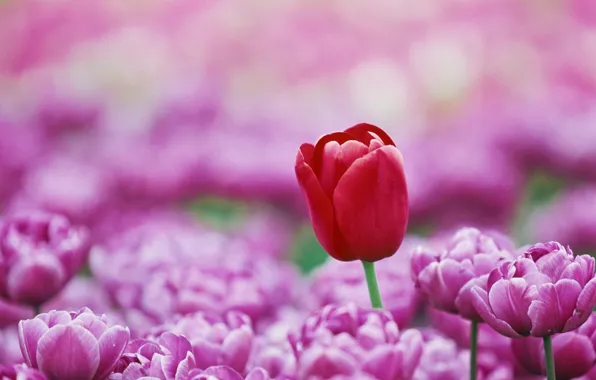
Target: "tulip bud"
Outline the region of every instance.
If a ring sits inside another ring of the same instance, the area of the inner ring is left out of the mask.
[[[393,255],[401,245],[406,229],[408,217],[408,197],[402,156],[389,136],[381,129],[373,125],[362,123],[341,132],[337,132],[323,136],[315,145],[303,144],[298,151],[295,167],[296,176],[307,202],[310,216],[316,236],[323,247],[334,258],[341,261],[360,260],[370,262],[374,262]]]

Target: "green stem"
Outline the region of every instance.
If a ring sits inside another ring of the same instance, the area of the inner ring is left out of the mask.
[[[39,315],[41,312],[41,305],[36,305],[35,304],[34,309],[35,316]]]
[[[478,321],[471,321],[470,348],[470,380],[477,380],[477,358],[478,336]]]
[[[547,380],[556,380],[555,369],[552,347],[552,342],[550,336],[545,336],[547,337],[543,337],[545,357],[546,368]]]
[[[362,261],[366,278],[370,298],[372,307],[378,309],[383,308],[381,296],[379,290],[378,284],[375,271],[374,263],[370,262]]]

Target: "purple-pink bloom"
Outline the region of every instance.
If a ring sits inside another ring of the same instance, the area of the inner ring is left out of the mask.
[[[552,336],[553,353],[555,364],[556,377],[559,379],[569,379],[579,377],[585,375],[593,368],[596,363],[596,314],[593,312],[589,319],[581,326],[576,330],[560,334],[556,334]],[[518,362],[524,369],[533,374],[540,375],[546,375],[544,360],[544,348],[542,339],[531,337],[512,340],[512,349]]]
[[[413,378],[415,380],[456,380],[468,378],[470,365],[469,350],[461,350],[454,341],[445,338],[429,330],[426,338],[422,356]],[[513,379],[513,368],[505,363],[490,367],[484,366],[480,361],[478,366],[480,378],[494,380]]]
[[[222,380],[269,380],[270,378],[269,374],[264,370],[260,368],[255,368],[249,372],[246,376],[243,376],[232,368],[225,366],[213,366],[204,370],[196,369],[192,370],[186,380],[215,380],[213,379]]]
[[[500,333],[507,336],[517,338],[528,336],[542,337],[574,330],[581,326],[590,316],[596,304],[595,258],[586,255],[574,256],[572,251],[555,242],[537,244],[531,247],[521,256],[512,261],[505,261],[490,273],[486,290],[478,286],[472,288],[472,298],[474,306],[483,320]]]
[[[71,225],[68,219],[59,215],[37,212],[30,212],[6,218],[0,222],[0,295],[15,301],[32,305],[39,305],[56,295],[77,272],[85,261],[89,250],[89,234],[85,228]]]
[[[98,380],[105,379],[113,369],[126,347],[130,334],[128,328],[117,325],[109,326],[106,322],[106,316],[96,316],[90,309],[82,308],[77,312],[55,311],[40,314],[32,319],[21,321],[19,325],[19,342],[23,356],[27,365],[38,369],[42,372],[51,380],[68,380],[89,379]]]
[[[513,366],[515,362],[511,348],[511,343],[512,339],[504,336],[497,332],[485,323],[481,323],[478,327],[478,365],[486,371],[491,371],[502,365],[506,364]],[[430,321],[430,326],[444,336],[449,338],[457,343],[460,348],[470,349],[470,330],[471,321],[465,319],[459,315],[446,312],[430,307],[427,311]]]
[[[5,380],[47,380],[46,376],[41,372],[36,369],[28,367],[24,364],[17,364],[13,365],[0,365],[0,379]]]
[[[316,270],[313,275],[313,279],[310,288],[310,294],[314,295],[315,307],[322,307],[328,304],[341,304],[352,302],[361,307],[369,307],[370,303],[369,293],[361,263],[357,261],[351,262],[340,262],[336,260],[328,260],[325,264]],[[419,304],[419,296],[413,284],[410,280],[410,269],[407,261],[409,255],[403,254],[411,248],[416,241],[411,238],[406,239],[396,254],[384,260],[382,265],[377,266],[377,276],[383,299],[384,308],[392,314],[399,327],[406,327],[411,320]]]
[[[468,319],[479,321],[480,317],[472,305],[470,289],[474,286],[485,287],[488,275],[501,261],[512,259],[513,243],[499,235],[486,234],[474,228],[463,228],[456,232],[454,236],[448,241],[445,247],[438,251],[422,246],[418,247],[413,253],[411,259],[412,275],[415,283],[433,306],[452,313],[458,313]]]
[[[146,377],[154,379],[167,380],[188,380],[190,371],[196,367],[195,360],[190,343],[185,337],[168,332],[164,332],[154,341],[143,339],[132,340],[126,348],[125,352],[119,359],[115,367],[113,372],[109,377],[110,380],[124,380],[145,378]]]
[[[229,367],[240,373],[244,373],[252,348],[254,335],[249,317],[241,313],[232,311],[225,314],[223,318],[205,313],[196,313],[183,316],[157,329],[159,332],[166,331],[186,337],[191,344],[197,368],[205,369],[211,366],[224,365]]]
[[[362,309],[353,304],[343,306],[328,305],[307,317],[299,331],[291,334],[290,339],[296,360],[296,374],[298,378],[314,378],[327,379],[342,375],[351,376],[363,372],[383,380],[391,380],[397,378],[410,379],[419,362],[423,347],[420,331],[410,330],[400,333],[397,325],[390,313],[383,311]]]
[[[0,364],[6,365],[10,365],[24,362],[23,356],[20,349],[18,333],[16,322],[13,326],[7,327],[1,330],[0,331]]]

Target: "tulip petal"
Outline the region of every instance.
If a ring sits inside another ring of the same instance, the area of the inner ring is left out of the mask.
[[[204,379],[210,379],[214,378],[216,379],[237,380],[244,380],[242,376],[234,370],[228,367],[224,366],[214,366],[205,370],[200,374],[205,376]],[[198,378],[203,379],[202,376]]]
[[[101,380],[107,377],[110,373],[123,353],[130,338],[130,332],[127,328],[117,325],[109,328],[100,337],[98,341],[100,356],[100,360],[96,375],[93,379],[97,380]]]
[[[536,264],[541,273],[545,274],[550,277],[551,281],[554,282],[558,281],[561,277],[562,273],[569,263],[569,258],[567,253],[559,251],[548,254],[539,259]]]
[[[35,316],[33,308],[27,305],[17,304],[4,299],[0,298],[0,329],[9,326],[13,326],[21,320],[32,318]]]
[[[455,304],[455,300],[462,286],[468,281],[474,277],[473,272],[466,270],[462,264],[451,259],[445,259],[439,262],[433,262],[420,272],[418,279],[421,290],[428,296],[431,303],[436,307],[442,310],[450,312],[458,312]]]
[[[478,313],[475,308],[473,304],[471,289],[475,286],[477,286],[483,289],[486,289],[488,274],[482,276],[473,278],[463,285],[460,290],[455,301],[455,306],[459,314],[466,319],[481,322],[482,318]]]
[[[27,364],[31,367],[38,368],[38,365],[36,357],[38,343],[42,335],[46,333],[49,329],[45,322],[37,318],[20,321],[18,325],[18,335],[20,348],[23,356]]]
[[[337,259],[343,261],[348,261],[358,259],[355,257],[345,257],[341,255],[346,253],[341,251],[337,243],[338,238],[335,225],[333,205],[323,190],[312,168],[305,163],[301,153],[299,152],[295,168],[297,178],[307,202],[310,216],[314,231],[320,243],[329,255]]]
[[[581,287],[575,280],[563,279],[554,284],[544,284],[538,288],[538,298],[531,303],[528,311],[528,315],[532,321],[532,326],[531,335],[538,337],[542,337],[562,332],[565,324],[571,317],[574,311],[578,297],[581,292]]]
[[[387,345],[379,345],[371,350],[362,364],[362,370],[367,373],[373,375],[376,379],[383,380],[389,380],[406,377],[398,376],[404,360],[404,352],[395,346]]]
[[[385,146],[370,153],[354,162],[339,181],[333,196],[336,222],[350,250],[360,259],[368,261],[377,261],[393,254],[400,246],[406,231],[408,215],[408,198],[404,172],[398,158],[399,154],[396,148],[392,146]]]
[[[42,303],[53,297],[61,288],[65,281],[66,272],[57,258],[51,255],[40,255],[33,258],[21,259],[12,269],[9,273],[7,280],[7,288],[10,298],[16,301],[33,305]]]
[[[375,134],[385,145],[390,145],[395,146],[395,144],[389,135],[385,131],[378,127],[374,125],[367,123],[360,123],[356,125],[345,130],[344,132],[349,134],[353,136],[360,141],[369,146],[370,141],[375,138]]]
[[[565,324],[563,331],[564,332],[570,331],[575,329],[582,325],[590,316],[596,305],[596,278],[592,278],[586,285],[578,296],[576,305],[573,314]]]
[[[262,368],[260,368],[256,367],[258,368],[253,368],[247,375],[245,379],[246,380],[269,380],[270,378],[269,374]]]
[[[298,378],[303,379],[308,379],[316,376],[327,379],[337,375],[351,375],[356,371],[356,367],[354,359],[344,351],[337,348],[331,347],[326,348],[320,347],[312,347],[303,353],[299,359],[298,365]]]
[[[490,289],[488,295],[490,305],[496,317],[507,322],[512,328],[520,334],[525,335],[529,334],[532,326],[532,322],[527,313],[531,303],[532,299],[528,296],[529,288],[525,280],[518,278],[513,278],[509,280],[498,280]]]
[[[596,354],[590,340],[586,335],[573,334],[558,334],[552,337],[553,353],[555,364],[556,377],[562,379],[570,379],[580,377],[588,372],[596,361]]]
[[[484,321],[496,331],[508,337],[515,338],[520,338],[523,336],[517,332],[505,321],[496,317],[496,316],[489,304],[488,293],[484,290],[478,287],[473,287],[471,290],[473,304],[475,308]]]
[[[246,329],[237,329],[230,332],[225,338],[222,344],[222,349],[225,356],[225,364],[243,373],[249,358],[252,345],[252,333]]]
[[[100,353],[97,341],[93,335],[82,327],[74,325],[57,325],[50,329],[47,333],[43,335],[39,341],[37,351],[37,360],[40,370],[46,374],[49,378],[60,379],[66,379],[91,380],[95,374],[100,362]]]

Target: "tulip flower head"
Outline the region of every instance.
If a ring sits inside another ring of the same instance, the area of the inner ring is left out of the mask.
[[[304,143],[298,151],[295,167],[296,176],[307,202],[310,216],[316,236],[323,247],[334,258],[341,261],[360,260],[370,262],[374,262],[393,255],[401,245],[406,229],[408,217],[408,197],[402,156],[392,140],[383,130],[373,125],[362,123],[344,131],[332,133],[321,137],[315,145]]]
[[[89,234],[85,228],[72,226],[68,220],[62,216],[37,212],[33,212],[8,218],[0,222],[0,295],[17,302],[37,306],[55,296],[78,271],[87,257],[89,249]]]
[[[596,304],[595,258],[586,255],[574,256],[571,250],[556,242],[532,245],[522,256],[512,261],[506,261],[489,274],[486,291],[477,285],[471,289],[473,305],[484,321],[503,335],[515,338],[527,336],[544,337],[577,329],[589,318]]]
[[[55,311],[40,314],[32,319],[21,321],[18,326],[19,342],[23,356],[27,365],[40,370],[50,380],[76,380],[80,379],[99,380],[105,379],[109,375],[124,351],[129,339],[130,334],[128,329],[118,325],[108,326],[105,316],[99,317],[87,308],[82,308],[77,312]]]
[[[496,267],[499,262],[512,259],[513,243],[501,236],[485,234],[474,228],[462,228],[451,238],[443,249],[438,251],[421,246],[414,251],[411,259],[412,275],[416,285],[428,299],[432,305],[439,309],[453,313],[457,313],[470,320],[480,321],[481,319],[472,305],[470,291],[473,286],[478,286],[485,288],[489,273]]]

